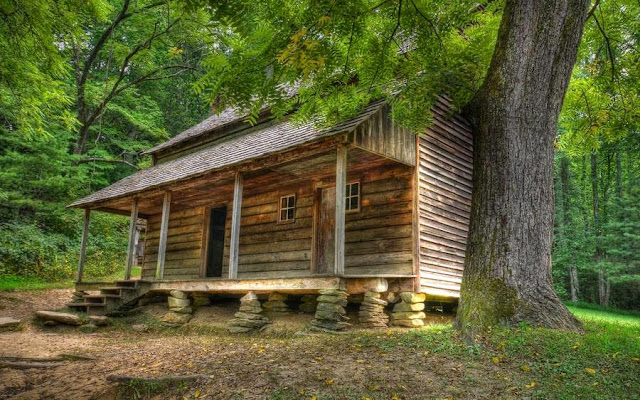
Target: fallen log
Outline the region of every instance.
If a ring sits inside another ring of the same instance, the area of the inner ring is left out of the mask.
[[[94,360],[97,358],[89,356],[72,354],[60,354],[53,357],[33,357],[11,356],[0,356],[0,362],[4,361],[15,362],[49,362],[72,361],[76,361],[80,360],[85,361]]]
[[[0,368],[24,369],[39,368],[51,368],[61,366],[67,364],[64,362],[33,362],[11,361],[0,361]]]
[[[142,382],[147,383],[164,383],[179,382],[197,380],[195,379],[209,378],[209,375],[199,374],[193,375],[181,375],[175,376],[173,375],[157,377],[141,377],[122,375],[113,375],[107,376],[106,380],[109,382],[116,383]]]

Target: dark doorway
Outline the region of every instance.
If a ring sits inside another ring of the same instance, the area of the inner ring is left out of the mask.
[[[221,277],[222,273],[224,246],[225,227],[227,211],[227,207],[221,207],[219,208],[211,209],[209,217],[209,233],[207,251],[207,258],[206,277]]]

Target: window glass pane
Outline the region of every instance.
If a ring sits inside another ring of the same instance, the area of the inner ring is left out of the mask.
[[[295,198],[294,196],[290,196],[289,198],[288,205],[290,207],[294,207],[295,205],[294,200],[295,202]]]
[[[281,199],[281,206],[279,207],[284,208],[285,208],[287,203],[287,199],[288,198],[284,197],[282,198]]]
[[[351,194],[354,195],[358,195],[359,193],[359,183],[355,183],[353,184],[352,185]]]
[[[350,200],[350,208],[348,209],[356,210],[358,207],[358,197],[352,197]]]
[[[293,220],[294,218],[294,209],[292,208],[288,210],[288,218],[286,219]]]
[[[280,219],[281,221],[285,221],[287,218],[287,212],[286,210],[282,210],[280,213]]]

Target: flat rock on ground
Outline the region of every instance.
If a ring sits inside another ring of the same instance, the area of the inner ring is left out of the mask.
[[[70,325],[74,325],[78,326],[83,324],[82,319],[78,316],[74,314],[58,312],[50,311],[35,311],[36,316],[44,320],[51,320],[63,324]]]
[[[21,320],[10,317],[0,317],[0,328],[5,328],[14,327],[20,324]]]

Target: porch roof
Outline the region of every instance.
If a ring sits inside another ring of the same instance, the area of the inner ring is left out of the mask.
[[[349,133],[385,105],[385,101],[381,100],[371,103],[355,117],[326,129],[318,129],[313,123],[303,124],[295,124],[287,120],[275,123],[266,123],[223,139],[209,147],[173,160],[156,165],[133,174],[70,204],[69,207],[90,207],[95,204],[161,187],[225,167],[242,163],[341,133]]]

